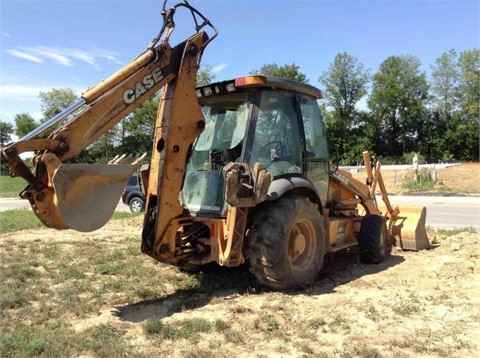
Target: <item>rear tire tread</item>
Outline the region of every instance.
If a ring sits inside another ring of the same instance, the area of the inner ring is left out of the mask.
[[[255,220],[248,233],[249,241],[248,255],[250,264],[250,272],[254,274],[260,283],[271,288],[281,290],[288,290],[307,286],[313,283],[322,267],[325,248],[325,233],[322,217],[316,205],[307,198],[298,196],[285,196],[274,202],[265,203],[257,213]],[[288,259],[286,238],[294,224],[301,219],[311,223],[315,235],[313,252],[309,253],[306,264],[301,267],[294,266]]]
[[[378,264],[386,260],[391,253],[392,245],[387,232],[385,220],[383,216],[370,214],[365,216],[362,221],[359,237],[359,246],[360,262],[368,264]],[[382,234],[384,238],[382,241]]]

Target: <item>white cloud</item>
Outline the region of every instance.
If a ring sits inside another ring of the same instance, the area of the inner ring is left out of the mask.
[[[98,55],[100,58],[104,58],[114,63],[121,65],[123,65],[123,62],[118,59],[114,54],[109,52],[105,52],[100,50],[98,54]]]
[[[219,72],[226,68],[228,65],[224,63],[221,63],[221,64],[214,66],[212,69],[213,72]]]
[[[71,53],[70,53],[72,58],[81,61],[85,62],[94,66],[97,67],[98,65],[95,60],[95,56],[92,54],[85,51],[80,50],[72,49]]]
[[[2,36],[7,38],[11,38],[11,35],[10,34],[6,32],[2,32]]]
[[[18,85],[2,84],[0,87],[0,98],[4,101],[32,102],[39,102],[38,96],[40,92],[46,92],[50,91],[54,88],[65,88],[65,86],[51,85],[32,86],[24,85]],[[72,88],[70,85],[68,88],[72,89],[77,93],[82,93],[86,88]]]
[[[39,91],[43,90],[41,89],[39,90],[40,87],[27,86],[19,85],[1,85],[0,88],[0,95],[3,99],[4,98],[8,95],[16,96],[19,95],[30,97],[33,96],[38,96]]]
[[[7,53],[15,57],[21,58],[27,60],[38,63],[42,63],[44,61],[38,57],[28,53],[13,49],[8,49],[10,50],[6,50]]]
[[[61,53],[63,52],[63,51],[56,49],[43,46],[38,46],[35,48],[29,50],[36,54],[39,55],[37,56],[48,58],[53,60],[59,64],[66,66],[73,66],[71,59],[66,55]]]
[[[7,50],[6,52],[11,55],[20,58],[39,63],[51,60],[61,65],[70,67],[74,66],[75,61],[86,63],[91,65],[97,69],[100,68],[99,59],[107,60],[117,64],[123,64],[112,51],[99,49],[87,50],[73,48],[51,47],[39,45],[40,46],[28,47],[23,46]]]

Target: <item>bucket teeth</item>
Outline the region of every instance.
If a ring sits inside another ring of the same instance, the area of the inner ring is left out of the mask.
[[[146,152],[141,155],[131,154],[127,156],[126,154],[118,155],[108,162],[108,164],[116,165],[117,164],[127,164],[136,165],[141,164],[141,163],[144,159],[146,156]]]

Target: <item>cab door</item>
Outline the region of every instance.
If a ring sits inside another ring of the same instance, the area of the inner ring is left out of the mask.
[[[301,113],[305,143],[305,150],[303,153],[303,160],[305,176],[314,186],[321,200],[323,207],[325,207],[327,198],[329,178],[328,148],[326,134],[326,128],[317,103],[315,100],[307,96],[298,95],[298,101]]]

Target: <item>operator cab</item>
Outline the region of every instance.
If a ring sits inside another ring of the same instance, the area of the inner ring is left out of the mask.
[[[328,156],[325,126],[318,107],[317,100],[323,97],[321,91],[312,86],[280,78],[254,75],[217,83],[197,88],[196,93],[206,121],[205,129],[196,141],[186,170],[181,197],[183,203],[192,213],[203,216],[220,217],[225,216],[227,206],[223,197],[224,178],[223,169],[230,162],[247,163],[249,168],[253,168],[254,163],[261,163],[271,174],[273,178],[271,189],[275,187],[275,182],[281,179],[303,178],[306,186],[313,189],[321,202],[325,204],[328,188]],[[271,194],[267,200],[274,198]],[[300,179],[295,182],[303,183]]]

